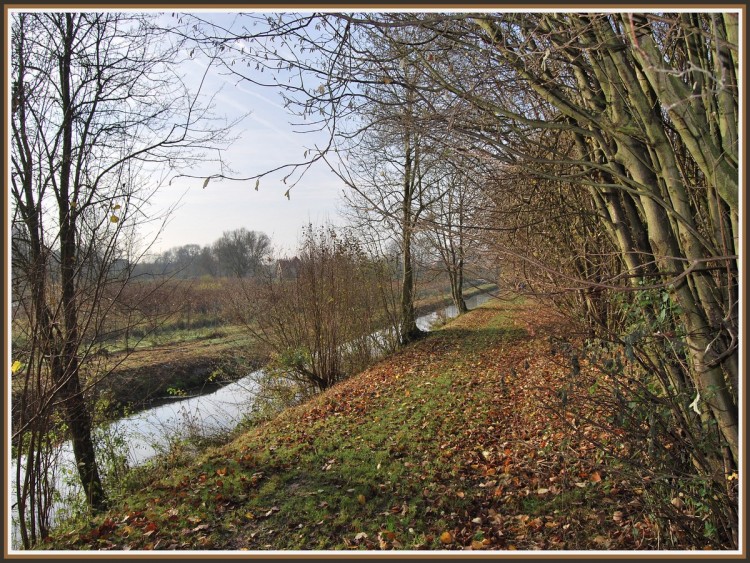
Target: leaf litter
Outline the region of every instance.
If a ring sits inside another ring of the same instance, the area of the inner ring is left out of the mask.
[[[580,422],[551,414],[552,397],[564,386],[569,368],[549,342],[567,331],[562,319],[536,302],[519,303],[493,302],[454,320],[448,325],[300,406],[288,409],[276,418],[249,430],[227,445],[210,450],[188,465],[172,468],[83,529],[64,528],[50,536],[49,549],[149,550],[153,549],[296,550],[386,549],[437,550],[544,550],[657,549],[658,526],[639,501],[644,485],[619,481],[596,453],[589,437],[598,432],[596,411]]]

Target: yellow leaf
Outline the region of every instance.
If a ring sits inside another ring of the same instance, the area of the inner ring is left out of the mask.
[[[113,223],[115,223],[119,222],[119,217],[113,215],[110,217],[110,221]]]
[[[363,494],[359,494],[357,498],[359,504],[364,505],[366,502],[366,498]]]
[[[14,361],[11,367],[11,370],[14,374],[20,370],[22,366],[22,364],[20,361],[16,360],[17,361]]]
[[[450,531],[446,531],[442,533],[440,537],[440,541],[444,544],[449,544],[453,542],[453,536]]]

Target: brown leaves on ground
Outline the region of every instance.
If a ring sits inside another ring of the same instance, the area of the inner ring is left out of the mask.
[[[162,480],[127,518],[111,514],[93,530],[59,538],[56,545],[68,548],[199,549],[452,549],[476,550],[649,549],[657,547],[657,531],[641,501],[642,487],[619,479],[601,460],[589,438],[599,436],[596,411],[586,421],[557,416],[549,409],[571,370],[566,358],[550,346],[550,337],[570,336],[562,320],[538,304],[517,305],[498,302],[458,318],[446,327],[311,400],[250,431],[231,444]]]

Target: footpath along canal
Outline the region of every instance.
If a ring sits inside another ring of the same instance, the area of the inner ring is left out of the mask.
[[[141,465],[156,455],[167,451],[172,443],[188,435],[209,436],[233,430],[251,410],[258,388],[257,382],[262,374],[262,369],[251,373],[210,393],[172,401],[122,418],[99,430],[100,434],[116,438],[118,448],[122,448],[129,467]],[[57,464],[54,470],[60,500],[53,505],[51,519],[53,523],[68,516],[70,501],[82,493],[74,474],[74,458],[70,442],[64,442],[56,456]],[[457,317],[456,306],[451,305],[417,318],[417,325],[421,330],[428,331],[438,320]],[[18,528],[16,500],[16,477],[13,469],[10,485],[12,524],[12,544],[14,549],[20,549],[20,534]],[[473,309],[492,299],[490,295],[480,293],[466,299],[467,307]],[[15,468],[16,460],[12,459],[10,468]]]

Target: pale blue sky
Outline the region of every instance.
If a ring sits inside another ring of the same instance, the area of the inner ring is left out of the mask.
[[[344,184],[321,162],[311,168],[291,191],[289,200],[283,195],[289,187],[281,181],[288,172],[279,172],[261,179],[259,189],[255,190],[255,181],[229,181],[211,180],[204,190],[202,179],[182,178],[162,187],[152,199],[153,214],[181,202],[153,246],[154,252],[185,244],[209,245],[225,231],[242,227],[265,232],[270,236],[276,248],[283,252],[294,252],[302,226],[308,223],[319,224],[326,222],[342,223],[337,210]],[[221,76],[220,68],[210,70],[206,90],[211,93],[221,88],[216,100],[217,113],[227,115],[230,119],[251,112],[237,128],[238,139],[222,156],[239,177],[247,177],[289,162],[301,160],[306,149],[316,142],[325,143],[325,136],[294,133],[292,123],[298,120],[284,109],[279,91]],[[203,72],[206,64],[194,59],[183,71],[198,78]],[[219,171],[216,166],[208,165],[192,173],[210,175]]]

